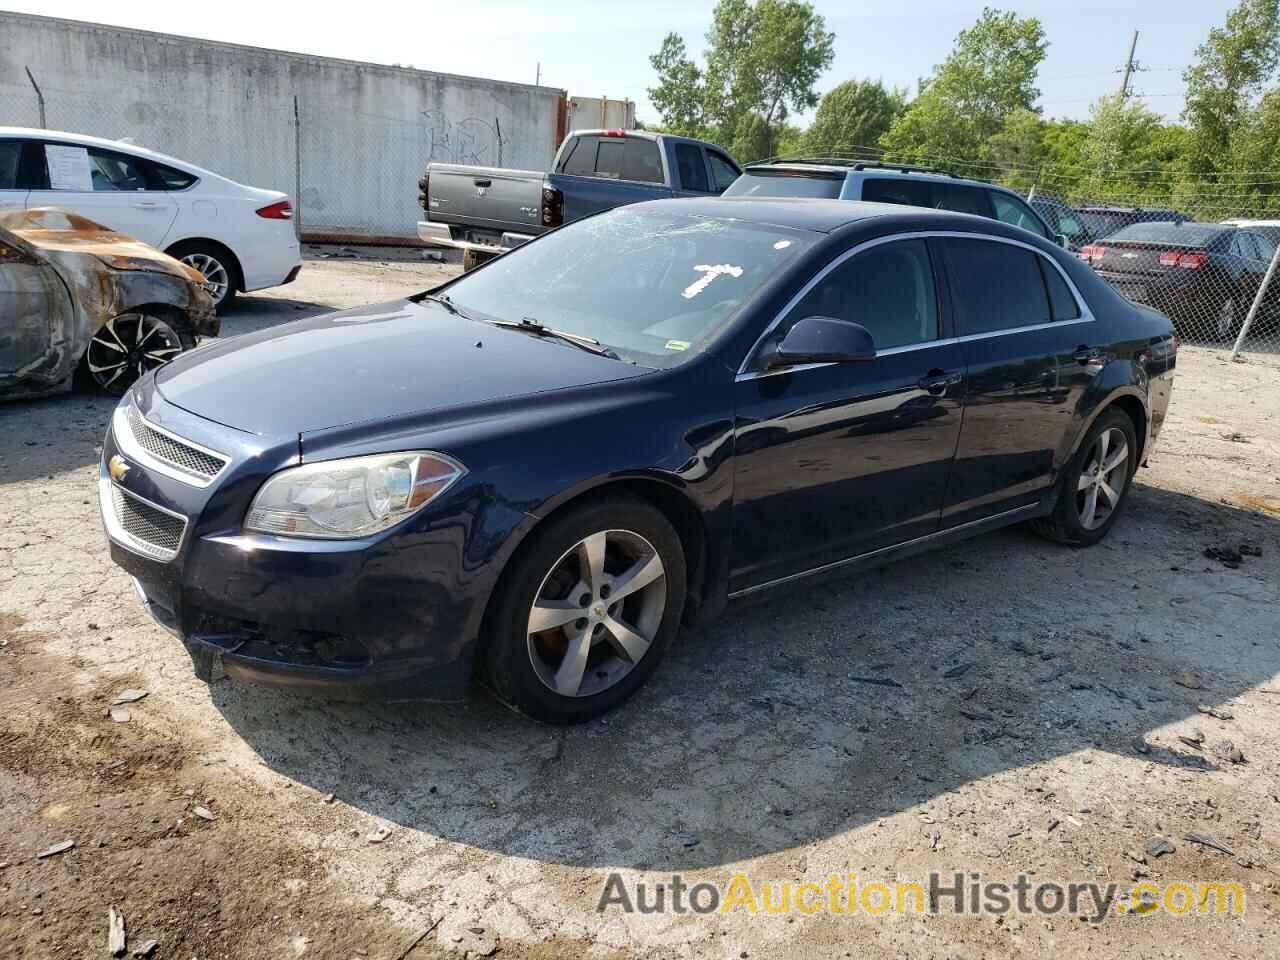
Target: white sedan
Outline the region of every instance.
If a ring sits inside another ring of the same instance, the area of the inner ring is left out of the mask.
[[[69,133],[28,128],[0,127],[0,211],[59,206],[149,244],[200,270],[219,309],[240,292],[291,283],[301,268],[301,249],[292,221],[292,205],[285,193],[246,186],[180,160],[125,143]]]

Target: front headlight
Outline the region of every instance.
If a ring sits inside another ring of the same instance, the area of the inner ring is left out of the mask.
[[[366,537],[389,527],[427,505],[466,472],[458,462],[435,452],[403,452],[319,462],[286,469],[269,478],[256,495],[243,523],[247,530],[297,537],[343,539]]]

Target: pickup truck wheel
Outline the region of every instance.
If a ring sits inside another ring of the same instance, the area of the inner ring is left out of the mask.
[[[492,254],[480,251],[468,249],[464,251],[463,262],[464,272],[468,272],[488,262],[496,257],[496,254]]]

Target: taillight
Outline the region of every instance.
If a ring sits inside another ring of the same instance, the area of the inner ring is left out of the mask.
[[[1175,251],[1164,251],[1159,256],[1159,262],[1161,266],[1172,267],[1177,266],[1180,254]]]
[[[1183,253],[1178,257],[1177,266],[1183,269],[1198,269],[1204,266],[1208,259],[1206,255],[1197,253]]]
[[[286,220],[292,219],[293,213],[290,201],[286,199],[258,209],[256,213],[261,217],[269,219]]]
[[[552,186],[544,186],[542,191],[541,220],[543,226],[554,227],[562,224],[564,217],[564,197],[562,191]]]
[[[1089,263],[1093,263],[1101,260],[1105,254],[1106,250],[1106,246],[1095,244],[1088,244],[1080,248],[1079,257]]]
[[[424,211],[429,211],[429,198],[428,194],[429,182],[429,175],[425,174],[418,180],[418,185],[420,190],[419,197],[419,201],[420,205]]]

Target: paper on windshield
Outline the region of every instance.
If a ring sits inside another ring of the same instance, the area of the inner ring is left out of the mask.
[[[54,144],[44,144],[50,184],[50,189],[88,192],[93,190],[89,156],[85,147]]]

